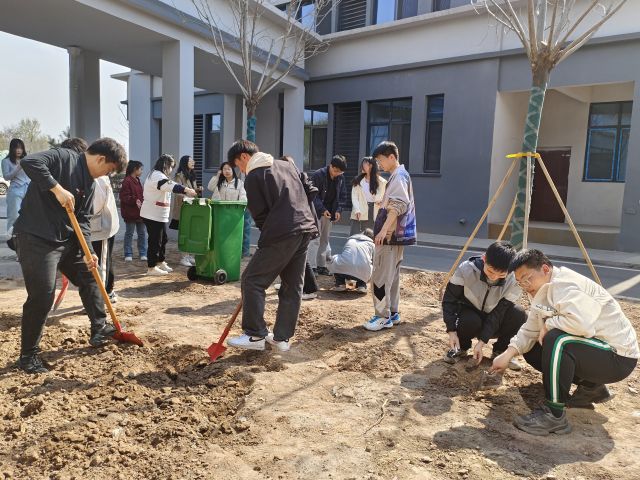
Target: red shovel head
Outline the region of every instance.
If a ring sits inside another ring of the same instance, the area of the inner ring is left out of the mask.
[[[143,342],[133,333],[121,331],[118,331],[113,335],[113,339],[122,342],[135,344],[141,347],[143,346]]]
[[[226,348],[221,341],[217,343],[213,343],[208,347],[207,351],[209,355],[211,361],[213,362],[219,357],[223,355],[226,350]]]

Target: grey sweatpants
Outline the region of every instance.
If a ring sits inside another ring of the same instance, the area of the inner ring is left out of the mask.
[[[326,267],[327,263],[331,258],[331,251],[329,241],[332,225],[331,219],[321,216],[318,221],[319,231],[319,237],[312,241],[309,247],[309,262],[313,268],[322,267]]]
[[[378,317],[389,318],[391,314],[399,311],[400,289],[400,266],[403,259],[403,254],[404,246],[396,245],[384,245],[380,246],[376,246],[374,253],[372,280],[372,290],[375,313]]]
[[[265,291],[273,282],[279,274],[281,279],[281,287],[278,292],[279,299],[273,334],[276,341],[287,340],[293,336],[298,317],[300,307],[307,251],[311,233],[302,233],[282,240],[272,245],[258,247],[242,275],[241,283],[243,307],[242,318],[242,329],[248,335],[259,337],[267,337],[268,331],[264,318],[265,302]]]

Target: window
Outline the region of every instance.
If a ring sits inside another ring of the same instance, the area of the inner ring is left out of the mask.
[[[206,130],[205,159],[204,166],[205,170],[212,170],[219,167],[221,154],[221,114],[210,114],[206,116]]]
[[[434,0],[433,5],[433,12],[438,11],[450,9],[450,0]]]
[[[418,0],[375,0],[373,16],[374,16],[372,23],[375,24],[380,24],[400,19],[416,16],[418,13]]]
[[[427,96],[427,109],[426,132],[424,173],[440,173],[443,123],[444,103],[444,94]]]
[[[589,119],[584,174],[583,181],[614,182],[624,182],[631,120],[632,102],[591,103]]]
[[[410,98],[406,99],[398,99],[383,101],[368,102],[368,121],[369,155],[381,141],[389,140],[395,142],[399,149],[400,156],[405,167],[408,168],[409,149],[410,145],[411,113],[412,109]]]
[[[319,106],[307,107],[304,112],[304,154],[303,169],[306,171],[313,171],[325,166],[326,162],[327,144],[328,106]]]

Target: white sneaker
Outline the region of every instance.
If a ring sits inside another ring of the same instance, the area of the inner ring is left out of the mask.
[[[147,275],[154,276],[159,276],[168,275],[168,272],[160,268],[159,269],[159,265],[154,267],[148,268],[147,273]]]
[[[287,341],[275,341],[273,335],[273,333],[269,333],[267,337],[266,336],[266,341],[271,345],[275,347],[281,352],[288,352],[290,349],[290,343],[287,339]]]
[[[279,291],[281,287],[281,283],[276,283],[278,284],[274,284],[274,289],[277,291]]]
[[[130,262],[134,259],[130,256],[125,256],[124,261],[126,262]]]
[[[191,264],[191,266],[196,266],[196,261],[194,256],[190,255],[189,256],[189,260]]]
[[[385,328],[392,328],[393,324],[392,320],[387,318],[381,317],[374,315],[371,319],[364,323],[364,328],[370,331],[377,331],[381,330]]]
[[[331,288],[330,290],[334,292],[344,292],[348,289],[347,288],[345,284],[340,284],[342,285],[336,285],[332,287]]]
[[[141,256],[140,259],[140,261],[147,261],[148,259],[148,257],[146,256]]]
[[[180,265],[189,267],[193,265],[192,264],[189,258],[189,256],[183,256],[180,260]]]
[[[254,337],[244,334],[241,335],[236,337],[229,338],[227,341],[227,345],[231,347],[241,348],[245,349],[254,350],[265,350],[265,339],[260,337]]]
[[[307,294],[305,294],[303,293],[301,297],[302,300],[311,300],[317,298],[317,293],[315,292]]]
[[[369,291],[368,290],[366,286],[360,286],[356,288],[356,291],[359,293],[365,294]]]
[[[157,267],[169,273],[173,271],[173,268],[169,267],[165,260],[165,262],[158,263]]]

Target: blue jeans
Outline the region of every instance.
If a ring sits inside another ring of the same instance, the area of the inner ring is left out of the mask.
[[[22,201],[26,194],[28,184],[19,186],[10,185],[6,196],[7,208],[7,235],[11,235],[14,223],[18,217]]]
[[[137,231],[137,242],[139,255],[140,257],[147,256],[146,228],[144,222],[126,222],[126,227],[124,239],[124,257],[133,257],[133,248],[132,244],[134,231]]]

